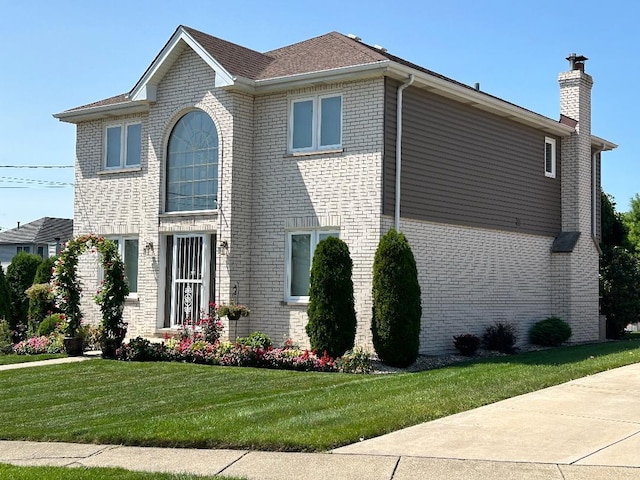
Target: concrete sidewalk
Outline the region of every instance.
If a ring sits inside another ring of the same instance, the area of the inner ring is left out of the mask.
[[[307,480],[345,479],[402,480],[417,478],[482,480],[499,479],[573,480],[640,479],[640,364],[634,364],[500,402],[340,448],[328,453],[317,454],[223,450],[169,449],[101,445],[0,441],[0,462],[23,465],[107,466],[138,470],[238,476],[253,479],[303,478]]]

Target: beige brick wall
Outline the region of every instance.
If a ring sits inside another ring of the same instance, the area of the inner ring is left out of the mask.
[[[552,314],[550,248],[554,238],[547,237],[402,219],[401,229],[406,235],[416,259],[421,290],[423,314],[420,339],[420,353],[435,354],[454,350],[452,336],[468,333],[482,336],[485,328],[497,321],[511,323],[516,327],[519,345],[527,342],[528,329],[535,322]],[[384,217],[384,231],[393,226],[393,218]]]

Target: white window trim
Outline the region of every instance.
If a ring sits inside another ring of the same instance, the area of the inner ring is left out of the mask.
[[[549,137],[545,137],[544,162],[545,176],[551,178],[556,178],[556,164],[557,162],[556,139]],[[551,171],[547,171],[547,165],[546,150],[547,144],[551,145]]]
[[[285,261],[285,301],[289,303],[294,303],[307,304],[309,301],[309,296],[295,296],[291,295],[292,268],[291,255],[292,236],[310,234],[311,236],[310,260],[309,265],[311,270],[314,253],[318,243],[320,234],[334,234],[340,238],[340,230],[336,227],[326,227],[328,228],[306,229],[292,230],[286,232]]]
[[[123,262],[125,258],[125,254],[124,250],[125,240],[138,240],[138,257],[137,261],[138,267],[138,278],[136,279],[138,282],[138,291],[139,289],[139,279],[140,257],[140,241],[138,235],[129,234],[127,235],[104,235],[106,239],[119,242],[117,244],[118,252]],[[104,278],[104,272],[101,263],[98,269],[98,284],[100,284]],[[126,298],[129,299],[138,299],[138,292],[130,292]]]
[[[291,98],[289,102],[289,116],[288,151],[291,153],[299,153],[338,150],[342,148],[344,99],[342,94],[338,93],[328,93],[326,94],[320,94],[312,96],[307,96]],[[321,109],[322,99],[327,98],[333,98],[340,97],[340,143],[329,145],[320,145],[321,133]],[[293,148],[294,114],[294,104],[305,101],[312,101],[312,143],[311,147],[297,148]]]
[[[132,125],[140,125],[142,130],[142,121],[131,121],[133,122],[115,123],[110,123],[105,125],[103,139],[104,137],[103,160],[103,169],[107,171],[118,171],[134,169],[141,169],[142,158],[139,159],[139,163],[132,165],[126,165],[127,155],[126,149],[127,143],[128,127]],[[118,166],[107,166],[108,134],[108,129],[119,127],[121,128],[120,139],[120,161]],[[140,153],[140,157],[142,157],[142,144],[141,146]],[[142,134],[141,136],[141,143],[142,141]]]

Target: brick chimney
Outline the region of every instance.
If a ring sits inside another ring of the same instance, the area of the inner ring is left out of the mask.
[[[560,114],[576,122],[575,131],[568,136],[561,138],[560,164],[562,231],[553,244],[551,256],[552,276],[552,313],[569,322],[572,328],[571,342],[592,341],[599,339],[599,291],[598,278],[599,250],[591,235],[593,186],[591,144],[591,90],[593,83],[592,77],[584,72],[586,57],[571,54],[568,58],[570,70],[560,74],[558,79],[560,86]]]
[[[559,74],[560,94],[560,114],[577,121],[576,132],[570,136],[562,139],[561,148],[562,216],[562,231],[580,232],[585,236],[590,235],[591,227],[592,182],[591,177],[592,162],[591,153],[591,90],[593,83],[592,77],[584,72],[584,64],[586,57],[572,54],[568,58],[570,70]]]

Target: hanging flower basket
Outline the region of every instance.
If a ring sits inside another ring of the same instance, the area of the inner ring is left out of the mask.
[[[220,317],[225,316],[230,320],[237,320],[241,317],[246,317],[250,314],[250,310],[244,305],[239,305],[231,303],[232,304],[222,304],[218,306],[216,312]]]

